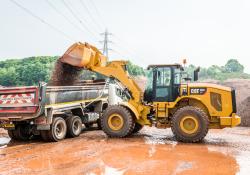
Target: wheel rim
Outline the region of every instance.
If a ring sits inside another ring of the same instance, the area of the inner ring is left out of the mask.
[[[199,125],[198,121],[195,117],[191,116],[186,116],[182,118],[180,122],[180,127],[183,132],[187,134],[194,134],[198,129]]]
[[[79,120],[75,120],[73,123],[72,128],[73,126],[72,130],[73,129],[74,134],[76,134],[76,135],[80,133],[81,131],[81,126],[82,128],[81,123]]]
[[[55,134],[58,139],[59,139],[63,138],[66,132],[65,124],[61,121],[60,122],[59,121],[55,127]]]
[[[119,114],[115,113],[117,114],[112,114],[108,119],[108,123],[109,127],[113,130],[117,130],[116,131],[121,129],[123,127],[124,123],[123,117]]]

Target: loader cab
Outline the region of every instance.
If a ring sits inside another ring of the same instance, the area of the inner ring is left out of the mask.
[[[182,76],[183,68],[180,64],[173,64],[171,65],[151,65],[147,68],[152,70],[152,97],[152,102],[172,102],[176,100],[176,99],[179,95],[179,88],[180,90]]]

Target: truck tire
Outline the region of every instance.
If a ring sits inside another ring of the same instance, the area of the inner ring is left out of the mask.
[[[41,131],[41,135],[44,141],[51,141],[56,142],[64,139],[66,135],[67,131],[67,126],[65,120],[61,117],[55,117],[52,122],[50,130],[45,131]]]
[[[26,141],[30,139],[32,135],[29,130],[29,129],[28,125],[22,124],[18,124],[17,126],[16,124],[15,130],[8,130],[9,137],[14,140]]]
[[[72,137],[76,137],[80,135],[82,130],[82,121],[80,117],[78,116],[71,116],[66,119],[67,129],[67,136]]]
[[[48,134],[48,131],[47,130],[44,130],[40,131],[40,132],[42,139],[46,142],[50,141]]]
[[[125,108],[121,106],[117,105],[112,105],[114,106],[109,106],[104,112],[102,116],[100,117],[102,130],[110,137],[114,137],[119,138],[125,137],[131,134],[134,128],[135,123],[133,117],[129,111]]]
[[[135,123],[134,129],[133,129],[132,133],[134,134],[139,132],[144,126],[138,123]]]
[[[16,136],[15,135],[15,130],[8,130],[8,134],[11,139],[16,140],[17,140]]]
[[[17,125],[16,128],[15,132],[14,130],[15,137],[19,140],[25,141],[30,139],[31,135],[29,132],[29,129],[27,125]]]
[[[186,106],[177,110],[174,114],[171,120],[171,128],[174,135],[178,142],[179,141],[191,143],[199,142],[207,135],[209,123],[208,117],[206,113],[204,111],[197,107],[190,106]]]

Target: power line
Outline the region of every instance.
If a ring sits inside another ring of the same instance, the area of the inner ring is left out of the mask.
[[[101,22],[102,22],[105,27],[107,27],[105,24],[104,20],[103,19],[99,12],[99,11],[96,6],[94,2],[92,1],[94,0],[89,0],[91,3],[93,7],[96,12],[96,13],[99,17]]]
[[[65,1],[66,0],[62,0],[62,1],[65,6],[70,12],[73,16],[86,30],[95,38],[97,38],[94,33],[90,30],[86,24],[82,22],[82,20],[77,16],[73,10]]]
[[[102,26],[98,23],[92,15],[90,10],[89,10],[87,6],[84,2],[85,1],[79,0],[81,5],[86,11],[89,15],[94,24],[101,30],[102,30]]]
[[[114,37],[120,41],[119,44],[120,42],[120,46],[124,46],[122,47],[125,51],[126,49],[126,52],[130,54],[132,56],[136,56],[134,57],[139,58],[143,59],[135,53],[137,52],[131,48],[128,43],[116,35],[113,34]],[[124,44],[121,44],[122,43]]]
[[[118,52],[116,48],[116,50],[112,49],[110,51],[115,53],[122,57],[123,58],[127,59],[126,58],[128,57],[123,54],[125,53],[121,53],[119,50]]]
[[[34,18],[38,20],[44,24],[45,24],[57,32],[58,32],[62,35],[68,39],[72,41],[76,41],[76,40],[72,38],[64,32],[61,30],[50,24],[43,19],[38,16],[28,9],[18,3],[14,0],[10,0],[11,2],[23,10]]]
[[[83,29],[71,21],[68,17],[58,10],[56,6],[51,3],[50,0],[46,0],[47,4],[53,9],[61,16],[72,25],[80,31],[84,33],[86,32],[83,30],[81,30]]]

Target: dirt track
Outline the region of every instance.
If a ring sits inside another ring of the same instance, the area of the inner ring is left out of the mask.
[[[6,146],[0,147],[0,174],[34,174],[38,175],[43,174],[86,174],[90,175],[99,174],[107,175],[134,174],[204,174],[224,174],[228,175],[233,174],[248,174],[250,167],[250,128],[238,128],[219,130],[211,130],[203,143],[197,144],[188,144],[178,143],[174,140],[170,130],[161,130],[153,128],[145,128],[138,134],[130,138],[122,139],[108,139],[102,131],[86,131],[82,133],[80,137],[66,140],[56,143],[45,143],[41,141],[21,142],[11,142]],[[2,141],[5,141],[2,134]]]

